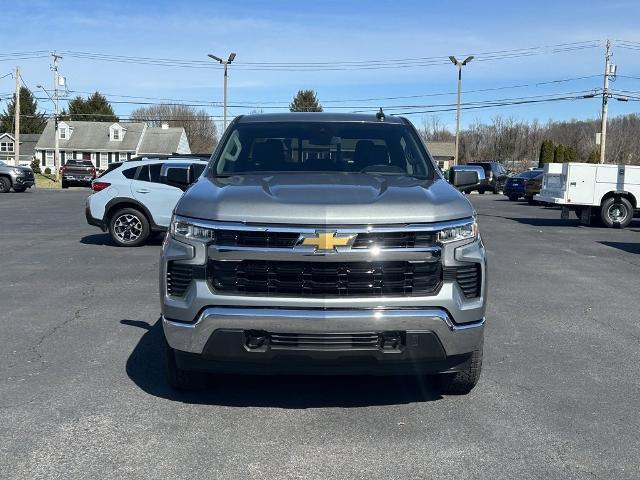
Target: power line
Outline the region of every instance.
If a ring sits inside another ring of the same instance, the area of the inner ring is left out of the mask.
[[[511,85],[479,89],[466,90],[462,92],[466,94],[471,93],[479,93],[512,89],[534,87],[600,77],[600,74],[566,78],[533,83]],[[206,106],[217,107],[221,106],[220,102],[211,102],[204,100],[170,98],[128,95],[108,93],[100,92],[107,97],[136,99],[147,100],[155,100],[163,102],[175,102],[175,104],[187,104],[190,106]],[[423,98],[452,95],[456,95],[456,92],[435,92],[437,93],[397,96],[343,99],[336,99],[322,100],[323,104],[335,103],[358,102],[363,102]],[[282,101],[244,101],[235,103],[234,108],[253,108],[257,107],[270,108],[264,106],[279,104],[288,108],[290,101],[280,100]],[[69,90],[69,93],[90,95],[95,92]],[[156,104],[152,102],[148,103],[144,102],[120,102],[112,101],[112,103]],[[168,103],[160,103],[161,106]]]
[[[331,71],[354,70],[372,70],[398,68],[408,68],[444,65],[448,63],[447,56],[425,57],[381,60],[343,61],[304,62],[236,62],[236,68],[241,70],[264,71]],[[130,56],[74,51],[62,52],[67,56],[81,59],[171,67],[194,68],[203,68],[210,69],[215,67],[206,61]],[[601,43],[598,39],[589,41],[575,42],[543,46],[488,52],[475,54],[479,61],[499,60],[524,57],[535,55],[560,53],[595,48],[599,47]]]

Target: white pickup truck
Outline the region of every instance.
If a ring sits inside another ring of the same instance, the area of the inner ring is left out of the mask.
[[[590,224],[592,218],[600,219],[605,226],[623,228],[629,224],[638,208],[638,201],[640,197],[640,166],[576,163],[546,164],[541,192],[533,198],[538,202],[562,206],[562,218],[568,218],[569,210],[574,210],[579,219],[584,223]]]

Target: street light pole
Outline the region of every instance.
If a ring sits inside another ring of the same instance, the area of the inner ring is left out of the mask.
[[[224,92],[223,96],[224,100],[223,115],[223,133],[227,126],[227,93],[228,71],[228,65],[232,63],[236,56],[236,53],[231,53],[226,61],[212,54],[208,54],[207,56],[223,65],[224,71]]]
[[[449,59],[454,65],[458,67],[457,101],[456,128],[455,155],[453,164],[456,165],[458,164],[459,148],[460,124],[461,95],[462,67],[467,64],[472,60],[473,60],[474,56],[469,56],[462,62],[457,60],[454,56],[450,56]]]

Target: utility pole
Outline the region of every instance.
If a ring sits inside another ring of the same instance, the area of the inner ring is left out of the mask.
[[[615,75],[616,68],[614,64],[610,64],[611,54],[611,41],[607,39],[606,46],[605,63],[604,80],[602,102],[601,128],[600,145],[600,164],[605,163],[606,133],[607,127],[608,108],[609,88],[609,75]]]
[[[236,53],[231,53],[226,61],[212,54],[208,54],[207,56],[223,65],[224,69],[224,94],[223,132],[226,130],[227,124],[227,89],[228,69],[228,65],[232,63],[236,56]]]
[[[53,58],[53,63],[51,68],[53,72],[54,96],[53,94],[54,106],[54,168],[59,178],[60,172],[61,165],[59,147],[58,125],[59,121],[59,105],[58,84],[59,80],[58,69],[58,60],[64,58],[54,51],[51,55]]]
[[[455,156],[453,165],[457,165],[459,161],[458,154],[459,156],[460,120],[461,98],[462,67],[466,65],[472,60],[473,60],[474,56],[469,56],[462,62],[457,60],[454,56],[450,56],[449,59],[454,65],[458,67],[457,101],[456,127]]]
[[[14,105],[15,122],[14,125],[15,138],[14,151],[14,163],[17,167],[19,165],[20,155],[20,111],[21,113],[20,104],[20,91],[21,87],[20,74],[19,66],[16,66],[16,71],[15,75],[16,83],[16,99]]]

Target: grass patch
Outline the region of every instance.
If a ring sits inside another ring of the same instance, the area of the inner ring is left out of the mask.
[[[36,188],[61,188],[61,184],[59,181],[55,181],[53,177],[42,174],[35,174],[35,182]]]

